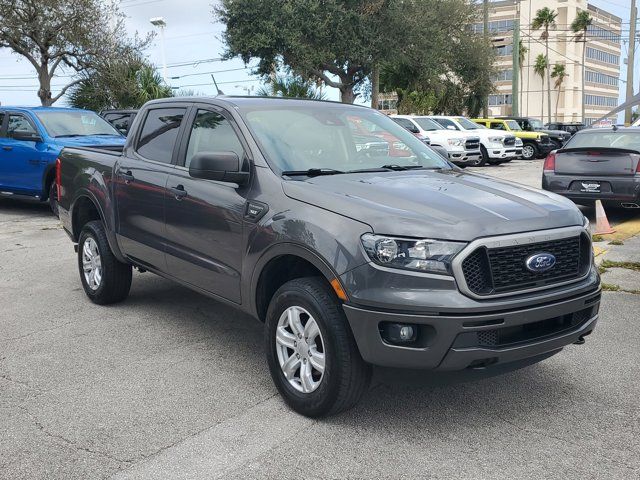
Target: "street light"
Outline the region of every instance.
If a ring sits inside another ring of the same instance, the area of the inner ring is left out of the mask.
[[[161,49],[162,60],[163,76],[164,82],[167,83],[167,75],[166,56],[164,36],[164,30],[167,24],[163,17],[154,17],[150,19],[150,23],[156,27],[158,27],[160,31]]]

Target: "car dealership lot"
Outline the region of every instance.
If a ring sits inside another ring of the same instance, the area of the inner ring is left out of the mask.
[[[135,274],[130,298],[118,306],[98,307],[86,299],[78,278],[75,254],[69,241],[45,206],[0,198],[0,478],[317,478],[637,478],[640,474],[640,366],[640,333],[637,327],[640,295],[604,292],[599,325],[584,346],[569,346],[564,352],[530,368],[475,382],[444,385],[425,381],[412,385],[403,380],[391,385],[377,381],[361,403],[345,414],[316,422],[290,412],[276,394],[263,355],[262,325],[230,308],[150,274]],[[483,168],[480,172],[539,186],[541,161]]]

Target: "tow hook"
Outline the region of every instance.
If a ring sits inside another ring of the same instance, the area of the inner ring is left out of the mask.
[[[578,340],[573,343],[576,345],[582,345],[586,343],[584,336],[580,336]]]

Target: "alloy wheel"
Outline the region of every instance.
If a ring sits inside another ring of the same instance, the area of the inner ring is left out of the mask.
[[[523,148],[522,153],[524,158],[527,159],[531,159],[534,157],[535,153],[533,146],[529,145],[524,145]]]
[[[277,325],[275,338],[277,355],[280,366],[285,377],[291,386],[296,390],[303,393],[310,393],[314,391],[320,386],[325,370],[325,355],[323,339],[318,324],[311,314],[303,308],[298,306],[291,306],[284,311],[280,317]]]
[[[97,243],[92,237],[87,237],[83,245],[82,254],[83,275],[87,284],[91,290],[96,291],[100,286],[102,279],[102,268],[101,259]]]

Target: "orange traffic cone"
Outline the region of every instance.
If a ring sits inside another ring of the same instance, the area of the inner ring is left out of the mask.
[[[614,233],[615,229],[612,228],[609,223],[601,201],[597,199],[595,203],[596,211],[596,228],[594,234],[601,235]]]

